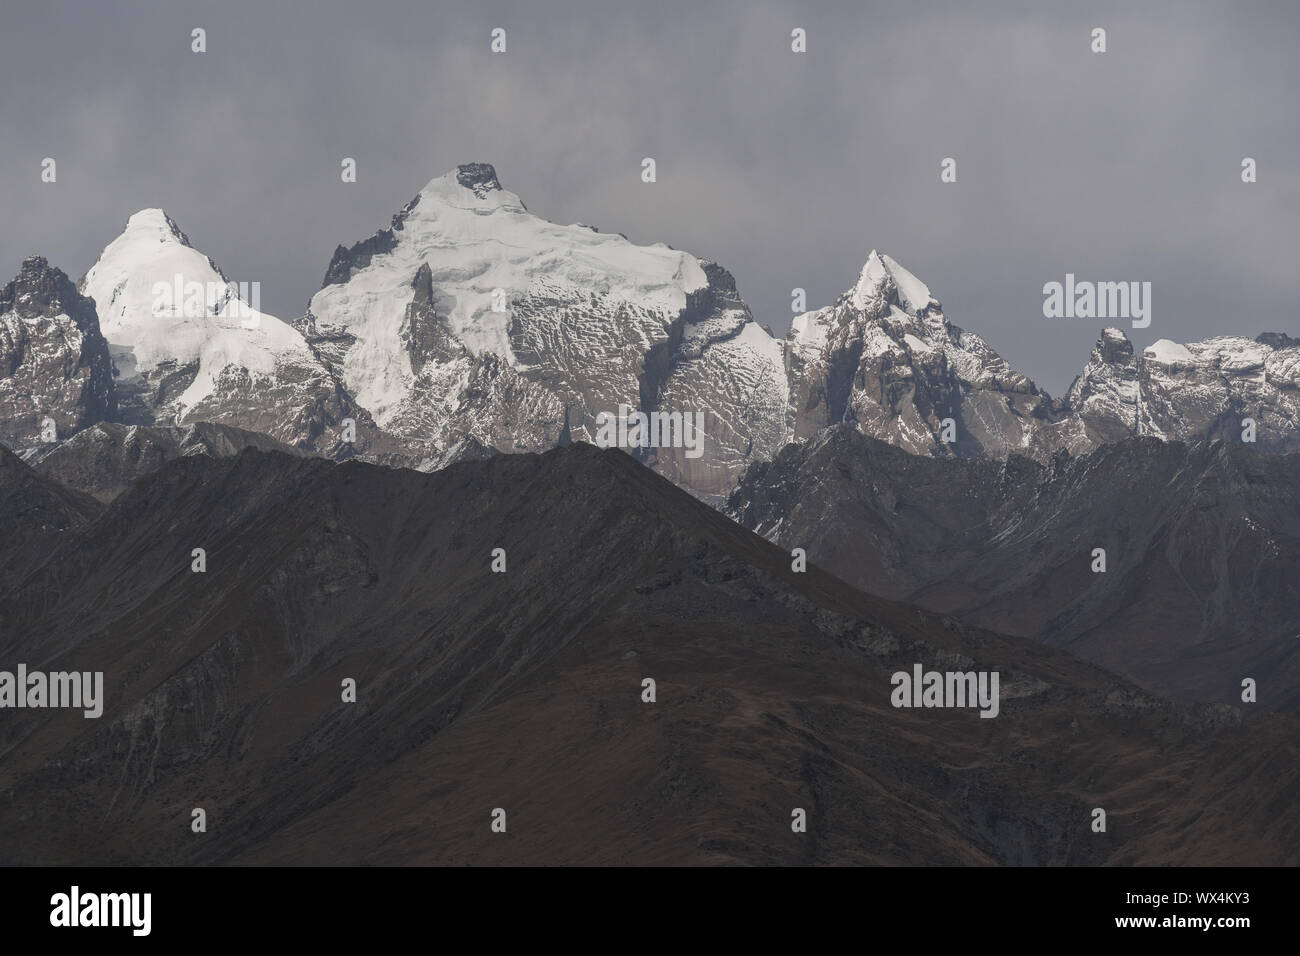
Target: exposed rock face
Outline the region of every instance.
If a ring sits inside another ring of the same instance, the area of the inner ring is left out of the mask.
[[[1033,448],[1040,428],[1054,416],[1052,400],[976,335],[949,323],[927,287],[890,258],[872,251],[855,286],[831,307],[797,317],[786,340],[791,378],[793,440],[805,440],[831,425],[845,424],[912,452],[940,456],[1001,457]],[[944,439],[944,420],[952,419],[951,442]]]
[[[115,398],[109,348],[101,332],[93,301],[79,294],[67,275],[35,255],[23,261],[19,275],[0,289],[0,441],[15,449],[64,437],[115,414]]]
[[[1076,453],[1131,435],[1146,435],[1170,440],[1189,441],[1219,439],[1242,442],[1246,417],[1255,422],[1255,447],[1276,452],[1300,451],[1300,342],[1281,333],[1264,333],[1253,340],[1232,335],[1181,345],[1162,338],[1137,356],[1122,330],[1105,329],[1083,373],[1074,382],[1067,397],[1068,418],[1058,443]]]
[[[327,269],[323,285],[340,284],[348,281],[354,270],[366,268],[375,255],[392,251],[396,242],[392,229],[380,231],[373,236],[350,247],[338,246]]]
[[[1249,338],[1226,336],[1180,346],[1162,339],[1144,351],[1141,360],[1143,394],[1139,432],[1167,439],[1184,440],[1215,438],[1241,442],[1244,417],[1252,417],[1257,424],[1257,446],[1271,451],[1300,450],[1300,347],[1292,345],[1279,350]]]
[[[1067,402],[1072,414],[1060,430],[1060,444],[1075,453],[1087,451],[1103,443],[1120,440],[1138,434],[1141,376],[1138,360],[1131,343],[1121,330],[1109,328],[1103,331],[1083,371],[1072,384],[1067,396]],[[1039,444],[1050,448],[1052,442],[1046,441]]]
[[[733,276],[716,263],[701,260],[709,285],[690,296],[687,310],[671,328],[669,339],[650,354],[642,378],[642,407],[654,413],[704,411],[704,441],[701,455],[683,447],[671,446],[647,450],[646,459],[660,473],[708,500],[720,502],[748,462],[770,459],[789,438],[789,388],[783,344],[755,322],[737,291]]]
[[[1126,439],[1075,458],[1063,451],[1044,464],[1017,456],[1004,460],[940,460],[915,455],[841,427],[750,469],[729,501],[729,513],[744,525],[789,548],[803,547],[809,560],[871,593],[919,604],[1004,632],[1042,638],[1165,693],[1188,699],[1239,704],[1242,678],[1267,674],[1270,689],[1260,708],[1285,710],[1300,704],[1300,455],[1273,455],[1229,441],[1188,445],[1146,437]],[[1105,572],[1096,573],[1094,549],[1105,549]]]
[[[1169,440],[1242,440],[1247,417],[1254,421],[1256,447],[1272,451],[1300,450],[1300,341],[1280,333],[1263,333],[1255,339],[1227,336],[1181,345],[1162,339],[1138,354],[1122,330],[1104,328],[1086,366],[1062,400],[1053,400],[976,336],[949,323],[926,287],[889,257],[871,253],[857,284],[832,307],[797,317],[786,340],[792,410],[790,438],[803,442],[829,426],[843,424],[914,453],[936,456],[1003,458],[1020,453],[1046,463],[1061,449],[1077,455],[1130,436],[1151,436]],[[953,420],[952,442],[944,439],[942,422]]]
[[[485,163],[471,163],[459,166],[456,171],[456,179],[461,186],[474,192],[477,198],[484,199],[489,192],[502,189],[493,166]]]

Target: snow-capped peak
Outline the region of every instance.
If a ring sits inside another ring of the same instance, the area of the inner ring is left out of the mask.
[[[1171,340],[1162,338],[1153,343],[1144,350],[1143,355],[1144,361],[1172,368],[1194,365],[1195,359],[1187,347]]]
[[[930,306],[932,297],[928,287],[889,256],[880,254],[872,249],[850,294],[850,299],[854,307],[860,311],[876,313],[883,311],[885,306],[895,299],[902,310],[911,315],[918,315]]]
[[[464,164],[430,181],[381,231],[349,247],[339,246],[299,328],[385,434],[406,443],[441,450],[468,436],[504,451],[540,450],[562,440],[595,441],[618,409],[707,414],[709,449],[702,458],[674,445],[636,450],[664,473],[704,494],[721,495],[748,460],[773,454],[783,441],[788,399],[783,344],[754,322],[729,273],[719,266],[660,242],[644,246],[581,222],[563,225],[536,217],[502,183],[489,163]]]
[[[107,246],[81,282],[82,293],[93,299],[123,387],[138,394],[144,405],[153,407],[162,400],[178,421],[211,396],[228,367],[256,376],[269,376],[286,361],[314,365],[304,338],[288,324],[255,308],[255,302],[246,302],[215,263],[192,247],[187,236],[163,209],[149,208],[131,215],[123,232]],[[176,394],[177,381],[167,376],[191,370],[188,386]],[[251,281],[241,288],[257,289]]]
[[[884,262],[876,250],[872,249],[851,292],[851,300],[854,307],[860,311],[876,312],[880,310],[894,290],[894,286]]]
[[[517,213],[528,213],[519,196],[505,189],[500,183],[494,168],[486,163],[463,164],[430,181],[420,192],[401,219],[403,223],[407,221],[424,219],[429,209],[444,206],[485,210],[501,208]]]
[[[148,208],[139,211],[129,217],[123,235],[133,235],[156,238],[159,243],[176,242],[187,247],[191,245],[189,239],[170,216],[162,208]]]
[[[414,279],[424,265],[437,323],[474,356],[493,356],[514,368],[521,365],[512,336],[520,336],[519,309],[527,301],[574,302],[607,314],[645,315],[659,329],[683,311],[689,294],[709,285],[703,268],[693,256],[661,246],[638,246],[616,233],[598,233],[587,227],[558,225],[530,214],[518,196],[502,187],[492,166],[482,163],[464,164],[432,180],[393,218],[391,227],[350,248],[340,247],[327,273],[326,284],[311,300],[308,320],[316,334],[351,337],[353,343],[342,358],[342,374],[357,398],[382,423],[390,419],[409,394],[417,370],[411,362],[408,311],[417,293]]]
[[[933,300],[931,293],[928,287],[889,256],[885,255],[881,257],[884,265],[896,285],[901,307],[910,314],[918,314],[930,306]]]

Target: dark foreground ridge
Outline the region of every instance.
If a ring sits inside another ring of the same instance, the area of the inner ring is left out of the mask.
[[[267,435],[213,422],[199,422],[183,426],[144,426],[101,422],[63,441],[37,445],[24,452],[24,460],[37,471],[67,488],[83,492],[106,504],[129,488],[135,481],[174,458],[201,454],[216,457],[233,455],[248,447],[300,456],[308,453],[279,442]]]
[[[1218,864],[1297,863],[1297,717],[1268,715],[1243,724],[1233,708],[1175,706],[1048,645],[964,627],[950,618],[864,595],[815,567],[793,574],[789,554],[732,522],[621,453],[578,444],[548,452],[464,462],[431,474],[257,451],[173,459],[106,506],[67,492],[8,455],[0,474],[28,565],[0,600],[0,665],[104,672],[104,716],[96,721],[71,710],[0,710],[0,863],[879,864]],[[924,668],[1001,672],[1001,706],[994,720],[973,709],[894,709],[890,673]],[[806,810],[807,833],[791,831],[793,809]],[[356,679],[357,702],[341,701],[343,679]],[[506,550],[506,573],[491,572],[494,548]],[[191,832],[193,809],[206,811],[207,832]],[[193,549],[206,550],[206,573],[191,571]],[[643,678],[657,681],[655,703],[642,702]],[[1093,832],[1094,807],[1107,811],[1107,832]],[[506,833],[491,830],[494,808],[507,812]]]

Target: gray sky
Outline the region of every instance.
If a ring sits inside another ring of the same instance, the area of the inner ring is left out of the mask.
[[[578,221],[715,259],[732,271],[756,318],[783,333],[790,323],[790,288],[806,287],[809,309],[829,304],[853,283],[870,248],[888,253],[928,284],[954,323],[976,332],[1053,395],[1064,391],[1105,323],[1126,327],[1137,344],[1274,330],[1300,335],[1295,289],[1300,235],[1300,3],[905,3],[617,2],[324,2],[118,3],[7,3],[0,41],[0,272],[11,277],[26,254],[40,253],[78,279],[136,209],[160,205],[233,280],[262,282],[262,309],[286,318],[303,313],[336,247],[370,236],[431,178],[463,162],[488,161],[535,214],[563,223]],[[1098,320],[1043,318],[1041,286],[1070,271],[1080,279],[1152,281],[1153,323],[1144,331]],[[358,159],[359,182],[340,183],[341,157]],[[490,29],[507,29],[507,53],[489,52]],[[658,183],[640,182],[642,157],[656,157]],[[1241,183],[1242,157],[1258,160],[1259,182]],[[207,29],[208,53],[190,52],[190,30]],[[790,52],[792,28],[808,30],[808,53]],[[40,183],[43,157],[57,159],[58,183]],[[940,183],[939,162],[957,159],[957,183]],[[1090,31],[1107,29],[1108,53],[1090,52]]]

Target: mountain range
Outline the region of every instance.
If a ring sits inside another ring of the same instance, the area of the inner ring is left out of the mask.
[[[479,162],[434,178],[376,234],[337,248],[302,316],[270,316],[159,208],[136,212],[78,283],[37,255],[0,292],[0,504],[10,529],[0,559],[0,666],[104,672],[103,718],[63,710],[4,709],[0,736],[0,864],[630,864],[1296,864],[1300,520],[1299,341],[1277,332],[1136,349],[1120,329],[1107,328],[1065,396],[1050,397],[978,336],[951,323],[927,284],[876,250],[833,305],[795,317],[784,339],[756,320],[722,265],[669,247],[539,218]],[[893,679],[916,668],[1001,674],[997,719],[963,708],[900,708]],[[597,449],[610,416],[666,422],[703,417],[703,450],[670,441]]]
[[[42,441],[39,420],[53,420],[60,440],[100,422],[168,427],[213,421],[317,454],[434,468],[464,443],[504,452],[539,451],[571,441],[595,441],[599,417],[624,410],[704,415],[704,452],[697,457],[672,444],[628,449],[649,466],[699,497],[720,506],[747,468],[833,425],[845,425],[919,455],[965,458],[1022,454],[1044,463],[1061,448],[1076,455],[1129,436],[1241,441],[1250,417],[1257,447],[1282,452],[1299,449],[1300,342],[1278,332],[1178,344],[1162,339],[1138,355],[1122,331],[1107,328],[1065,397],[1052,399],[975,334],[950,323],[928,287],[891,258],[872,250],[852,287],[831,306],[795,317],[784,340],[756,322],[724,267],[659,243],[644,247],[577,222],[564,227],[532,215],[487,164],[467,164],[433,180],[371,237],[337,249],[304,315],[287,322],[256,310],[161,209],[136,212],[74,289],[63,273],[34,256],[0,295],[0,357],[9,373],[0,397],[0,439],[22,452]],[[157,291],[179,278],[217,292],[184,311],[174,299],[160,308]]]

